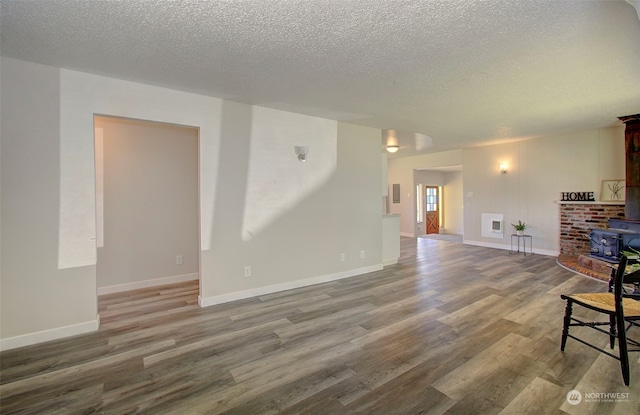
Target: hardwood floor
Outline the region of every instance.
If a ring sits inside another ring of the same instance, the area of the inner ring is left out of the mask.
[[[624,387],[618,361],[569,339],[565,353],[559,351],[564,303],[559,294],[583,291],[605,291],[607,284],[572,273],[556,265],[554,257],[516,255],[505,251],[421,238],[402,238],[400,263],[377,272],[323,284],[201,309],[197,306],[198,283],[184,283],[99,297],[101,326],[98,332],[0,353],[0,414],[15,414],[339,414],[640,414],[640,364],[637,354],[632,354],[631,387]],[[565,396],[574,389],[582,393],[582,403],[569,405]],[[591,393],[622,393],[617,402]]]

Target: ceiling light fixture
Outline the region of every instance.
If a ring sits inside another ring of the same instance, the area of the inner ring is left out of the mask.
[[[399,146],[397,145],[388,145],[387,144],[386,149],[389,153],[394,153],[398,151],[399,150]]]

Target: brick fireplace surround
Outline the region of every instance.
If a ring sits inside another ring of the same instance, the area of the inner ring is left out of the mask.
[[[602,202],[583,203],[579,202],[560,202],[560,214],[561,218],[560,235],[560,254],[558,258],[559,264],[582,273],[602,279],[608,279],[609,265],[593,258],[590,254],[590,239],[591,229],[601,228],[605,229],[609,228],[609,219],[623,220],[627,222],[640,222],[640,114],[618,117],[625,125],[625,202],[612,203]],[[582,272],[589,269],[595,272]]]
[[[588,203],[564,202],[560,202],[560,255],[567,255],[576,256],[589,254],[590,250],[590,242],[589,235],[592,228],[608,228],[608,219],[624,219],[625,215],[625,207],[624,202],[620,203],[594,202]]]
[[[590,233],[592,228],[600,228],[607,229],[609,226],[608,219],[623,219],[625,215],[625,203],[597,202],[586,203],[576,202],[559,202],[560,206],[560,254],[558,258],[558,263],[563,266],[585,275],[605,281],[609,280],[610,269],[607,263],[593,259],[589,256],[590,250]]]

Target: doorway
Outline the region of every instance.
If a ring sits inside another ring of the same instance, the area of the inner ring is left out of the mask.
[[[425,186],[425,222],[426,234],[438,234],[440,227],[440,186]]]
[[[436,236],[444,234],[451,235],[463,235],[463,178],[462,165],[424,168],[414,170],[415,206],[415,236],[431,235]],[[427,213],[432,216],[431,228],[427,229]],[[426,211],[428,203],[430,203],[431,212]],[[427,201],[428,193],[432,192],[429,196],[432,200]]]
[[[97,296],[108,294],[188,281],[197,280],[200,272],[199,177],[198,163],[199,132],[198,128],[147,121],[96,115],[94,119],[96,167],[97,283]]]

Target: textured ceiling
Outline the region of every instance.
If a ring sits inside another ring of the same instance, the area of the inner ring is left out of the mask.
[[[119,1],[59,0],[33,1],[0,0],[1,54],[9,57],[328,118],[389,130],[402,147],[395,157],[489,143],[495,143],[620,124],[616,117],[640,113],[640,21],[633,6],[626,1],[516,0],[434,0],[412,1],[382,0],[305,0],[197,1],[135,0]]]

